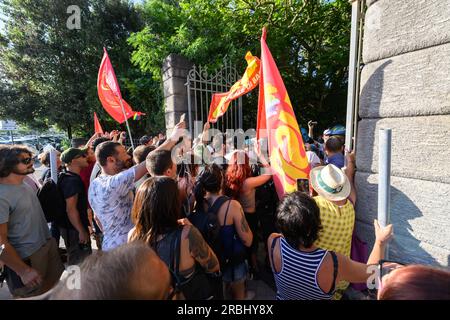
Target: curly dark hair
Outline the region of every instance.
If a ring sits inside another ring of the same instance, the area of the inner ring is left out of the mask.
[[[288,243],[294,248],[298,248],[300,245],[306,248],[310,248],[318,238],[320,230],[322,229],[320,217],[320,210],[314,200],[304,193],[298,191],[285,196],[280,203],[277,210],[277,219],[276,226],[283,235]]]
[[[19,145],[0,145],[0,177],[3,178],[8,176],[13,170],[16,165],[19,164],[19,154],[25,153],[32,157],[33,156],[33,152],[25,146]]]

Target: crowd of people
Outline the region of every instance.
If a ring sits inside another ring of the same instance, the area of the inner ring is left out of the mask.
[[[202,134],[191,144],[179,142],[185,137],[185,122],[178,123],[167,138],[162,133],[155,137],[143,136],[135,150],[125,148],[125,134],[116,131],[104,135],[96,134],[84,145],[75,146],[56,154],[57,181],[52,181],[49,167],[38,180],[33,176],[35,155],[25,147],[17,145],[0,145],[0,261],[3,276],[13,297],[40,299],[252,299],[256,293],[248,290],[247,279],[259,279],[262,267],[270,268],[274,276],[277,299],[340,299],[350,283],[366,283],[370,277],[369,266],[379,267],[378,299],[450,299],[450,272],[432,267],[416,265],[405,266],[383,260],[386,246],[393,235],[393,225],[382,227],[374,220],[375,243],[367,261],[352,261],[351,250],[354,237],[356,192],[354,184],[355,156],[352,152],[344,153],[345,128],[338,126],[325,130],[321,136],[314,137],[314,124],[311,120],[303,137],[311,170],[307,188],[285,195],[280,201],[276,194],[270,165],[258,143],[253,150],[237,146],[234,139],[222,134],[210,137],[208,122]],[[67,284],[68,277],[63,275],[64,267],[78,265],[80,269],[80,287],[74,288]],[[39,155],[40,162],[50,167],[50,152]],[[96,242],[96,250],[92,249],[92,241]],[[65,248],[59,248],[60,238]]]

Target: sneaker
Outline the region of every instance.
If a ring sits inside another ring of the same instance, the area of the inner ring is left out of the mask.
[[[252,300],[254,299],[256,295],[255,291],[249,290],[247,290],[245,299],[243,300]]]

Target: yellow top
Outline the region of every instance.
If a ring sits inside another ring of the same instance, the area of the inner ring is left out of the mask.
[[[344,255],[350,258],[352,237],[355,220],[355,212],[353,204],[348,199],[346,204],[340,207],[320,196],[314,197],[314,198],[320,210],[321,223],[323,228],[319,235],[319,239],[315,242],[315,246],[324,249],[336,252]],[[348,286],[348,282],[341,281],[336,287],[337,292],[334,299],[340,299],[342,293]]]

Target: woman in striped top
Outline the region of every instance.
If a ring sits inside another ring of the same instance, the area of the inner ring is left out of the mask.
[[[371,274],[367,272],[367,265],[376,264],[383,258],[385,245],[393,235],[392,225],[382,228],[374,221],[376,240],[367,264],[358,263],[341,254],[319,248],[313,245],[318,238],[318,234],[321,229],[320,214],[319,209],[315,201],[305,194],[300,192],[296,192],[286,196],[279,205],[277,215],[277,226],[282,234],[272,234],[268,239],[268,250],[277,288],[277,300],[324,300],[332,298],[336,283],[343,280],[355,283],[365,283]]]

